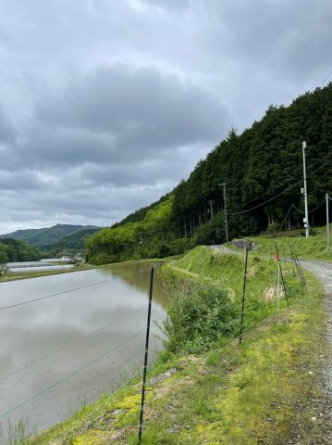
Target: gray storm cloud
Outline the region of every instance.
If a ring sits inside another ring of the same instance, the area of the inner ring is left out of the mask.
[[[0,7],[0,15],[7,18],[0,25],[0,203],[2,211],[0,234],[20,228],[39,227],[58,222],[104,224],[106,220],[117,220],[130,212],[157,199],[175,186],[177,182],[188,175],[196,163],[218,144],[233,125],[240,131],[261,117],[270,104],[288,103],[299,94],[321,85],[331,71],[330,49],[332,44],[332,3],[327,0],[245,0],[238,2],[211,0],[125,0],[120,2],[113,0],[52,0],[46,1],[2,0]]]
[[[0,144],[3,143],[12,144],[14,143],[17,136],[17,133],[12,123],[9,118],[5,112],[4,108],[3,108],[0,103]]]
[[[169,0],[166,2],[163,0],[143,0],[143,2],[150,5],[159,7],[165,9],[178,10],[182,11],[186,11],[189,9],[190,5],[190,1],[188,0]]]
[[[43,138],[56,136],[49,151],[39,143],[37,149],[38,159],[45,157],[45,161],[55,162],[58,157],[60,163],[63,157],[67,162],[107,162],[111,163],[123,160],[128,162],[158,155],[161,151],[177,150],[180,146],[220,140],[230,123],[229,113],[219,100],[207,91],[187,81],[181,81],[176,75],[162,75],[153,69],[132,70],[121,66],[105,66],[98,69],[78,83],[70,83],[61,93],[43,96],[37,103],[35,115],[39,122]],[[29,141],[30,145],[29,152],[34,151],[35,141]],[[57,144],[59,149],[53,150]]]

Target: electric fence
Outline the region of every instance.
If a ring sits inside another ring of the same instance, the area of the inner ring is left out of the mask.
[[[296,268],[298,273],[298,275],[306,291],[308,291],[307,285],[302,268],[299,260],[295,251],[295,248],[290,244],[289,243],[290,254],[291,252],[292,261]]]

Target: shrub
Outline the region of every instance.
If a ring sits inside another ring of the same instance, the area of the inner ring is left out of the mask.
[[[196,281],[185,282],[181,288],[174,286],[170,291],[170,301],[167,318],[164,324],[164,330],[167,335],[166,348],[171,352],[175,353],[181,350],[185,349],[189,352],[198,352],[199,350],[206,349],[214,342],[218,341],[221,337],[232,333],[234,329],[234,325],[233,321],[236,315],[235,307],[229,298],[227,291],[222,288],[221,284],[207,280],[202,282]]]

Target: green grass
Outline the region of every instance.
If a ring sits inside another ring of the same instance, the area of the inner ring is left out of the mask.
[[[214,251],[208,247],[199,246],[189,252],[180,259],[175,261],[166,263],[164,267],[164,272],[170,274],[172,273],[181,275],[188,274],[194,277],[204,277],[216,280],[228,291],[231,298],[238,304],[241,302],[242,295],[245,260],[244,254],[240,255],[226,254],[221,251]],[[256,255],[256,252],[252,252],[249,256],[248,262],[246,296],[248,304],[256,302],[264,303],[269,300],[270,290],[275,302],[275,288],[277,281],[277,261],[271,258],[263,258]],[[290,292],[290,296],[294,297],[302,293],[302,285],[297,275],[294,275],[292,264],[286,264],[282,262],[281,265],[287,288]]]
[[[332,225],[330,225],[330,236],[331,242],[330,251],[330,255],[327,255],[327,235],[326,226],[310,230],[310,236],[307,238],[303,236],[302,237],[303,231],[284,232],[280,234],[275,239],[271,236],[267,236],[249,237],[248,239],[257,243],[258,247],[256,251],[259,254],[274,255],[275,251],[275,243],[277,243],[280,257],[284,257],[284,250],[287,257],[290,257],[289,243],[294,247],[298,257],[304,259],[316,258],[317,259],[332,260],[332,232],[331,234]]]
[[[322,307],[322,288],[315,278],[306,272],[310,292],[304,294],[298,278],[293,276],[291,265],[285,266],[284,270],[286,282],[289,289],[291,306],[287,308],[283,298],[281,310],[277,313],[275,300],[266,300],[265,291],[275,283],[276,262],[250,256],[248,278],[248,301],[259,303],[248,317],[254,329],[246,330],[242,344],[235,338],[223,338],[194,354],[188,352],[173,354],[166,348],[149,374],[143,434],[143,445],[179,445],[212,444],[244,445],[292,443],[306,444],[315,442],[321,431],[322,423],[311,419],[320,417],[323,395],[318,384],[323,357],[328,353],[324,339],[326,315]],[[73,417],[25,442],[30,445],[70,445],[137,444],[140,398],[140,385],[138,377],[112,396],[104,396],[96,403],[85,407]],[[237,308],[241,300],[244,257],[214,253],[211,249],[200,247],[164,268],[169,280],[178,282],[179,278],[191,275],[202,282],[221,283]],[[153,380],[158,375],[159,380]]]

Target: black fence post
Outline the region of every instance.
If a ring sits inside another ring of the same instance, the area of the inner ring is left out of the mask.
[[[152,264],[151,268],[150,281],[149,300],[148,311],[147,326],[146,335],[145,352],[144,359],[143,374],[142,391],[141,404],[140,417],[139,436],[138,434],[139,441],[139,445],[141,444],[143,424],[145,393],[146,378],[147,370],[148,356],[149,340],[150,329],[151,319],[152,297],[153,293],[154,271],[154,267]]]
[[[277,244],[275,241],[275,245],[277,260],[280,268],[280,272],[283,288],[285,293],[287,304],[288,308],[289,306],[289,301],[287,289],[285,283],[281,266],[281,264],[278,249]]]
[[[249,248],[247,244],[246,249],[245,265],[244,276],[243,288],[242,303],[241,317],[240,328],[240,336],[239,341],[241,344],[242,340],[243,332],[244,312],[245,304],[246,284],[247,276],[248,258],[248,254]]]

